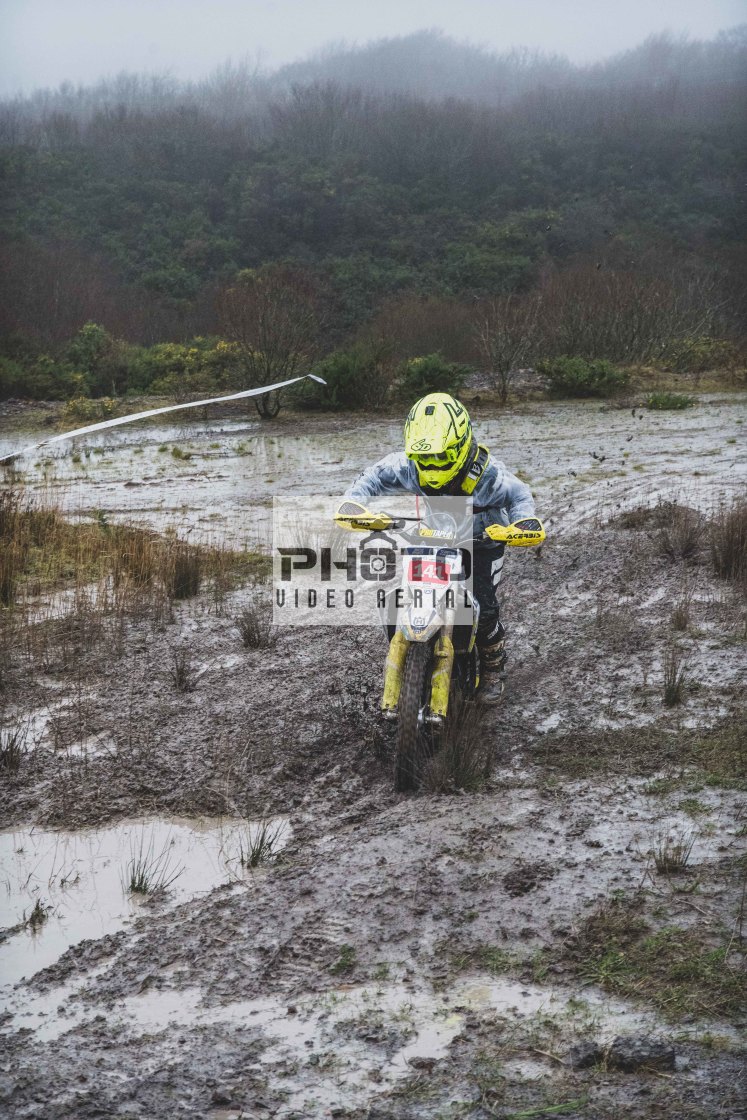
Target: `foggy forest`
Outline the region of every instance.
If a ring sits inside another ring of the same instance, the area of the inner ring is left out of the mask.
[[[205,357],[191,367],[192,389],[245,383],[246,373],[221,370],[214,339],[232,335],[221,308],[241,274],[291,275],[318,319],[313,352],[318,357],[385,338],[400,361],[421,352],[423,331],[437,330],[429,346],[453,362],[481,362],[475,324],[484,319],[486,301],[513,296],[513,313],[533,319],[532,305],[543,306],[528,349],[533,362],[569,353],[617,361],[647,361],[706,338],[737,345],[744,316],[744,156],[740,145],[747,87],[747,36],[742,26],[705,43],[662,33],[607,61],[583,67],[527,49],[492,55],[431,31],[323,53],[270,74],[248,64],[224,66],[199,84],[129,73],[89,86],[44,90],[0,104],[0,156],[3,181],[0,394],[68,397],[76,373],[92,395],[139,391],[184,373],[183,355],[150,349],[160,343],[186,344],[194,338]],[[86,323],[101,327],[98,357],[82,369],[78,333]],[[580,324],[566,311],[581,299],[587,312]]]

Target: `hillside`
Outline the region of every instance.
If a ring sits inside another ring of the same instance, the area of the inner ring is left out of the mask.
[[[693,329],[726,335],[738,328],[744,281],[737,247],[744,236],[740,127],[745,101],[745,31],[738,29],[708,44],[660,38],[592,68],[516,51],[497,56],[428,33],[327,54],[269,75],[228,67],[205,83],[188,85],[127,75],[92,88],[41,92],[0,106],[0,164],[3,182],[0,323],[8,356],[57,347],[91,319],[128,341],[150,343],[219,331],[214,295],[241,270],[284,260],[308,270],[327,306],[327,347],[361,329],[387,300],[426,295],[463,302],[500,293],[532,291],[547,277],[581,264],[667,282],[708,283],[709,296],[694,313]]]

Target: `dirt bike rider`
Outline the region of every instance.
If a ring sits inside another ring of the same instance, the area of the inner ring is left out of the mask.
[[[473,589],[481,609],[477,636],[481,668],[499,673],[506,666],[505,631],[500,619],[497,591],[503,567],[505,544],[484,538],[485,527],[499,523],[506,526],[520,519],[535,516],[534,501],[529,487],[492,456],[487,448],[477,443],[466,407],[451,395],[437,392],[429,394],[416,402],[408,414],[405,426],[405,450],[387,455],[363,472],[345,494],[346,498],[365,504],[370,498],[401,493],[471,497],[473,504]]]

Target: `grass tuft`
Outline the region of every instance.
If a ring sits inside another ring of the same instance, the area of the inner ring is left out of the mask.
[[[245,648],[259,649],[270,648],[276,644],[277,634],[272,625],[272,614],[256,602],[252,602],[243,609],[235,621]]]
[[[169,888],[184,871],[184,867],[175,867],[172,861],[169,842],[165,843],[160,851],[156,851],[154,836],[147,845],[143,831],[137,849],[131,846],[129,859],[123,879],[126,891],[131,894],[148,895],[166,892]]]
[[[673,608],[670,621],[673,629],[679,632],[686,632],[692,623],[692,615],[691,611],[693,598],[693,592],[689,584],[685,583],[683,586],[678,600]]]
[[[24,917],[24,925],[34,933],[38,931],[47,921],[51,912],[52,907],[37,898],[28,918]]]
[[[683,701],[686,678],[686,668],[680,652],[676,647],[672,646],[666,652],[663,659],[663,702],[666,707],[675,707]]]
[[[191,652],[185,648],[177,648],[171,650],[172,663],[169,674],[177,691],[185,693],[195,691],[198,675],[193,663]]]
[[[255,868],[270,862],[276,858],[280,841],[284,831],[283,823],[276,824],[271,820],[263,820],[256,825],[250,827],[239,842],[239,860],[243,868]]]
[[[486,734],[482,724],[482,710],[476,703],[460,700],[452,696],[450,703],[454,705],[454,711],[450,713],[442,739],[434,756],[426,763],[423,773],[423,785],[426,790],[436,793],[447,793],[457,790],[474,791],[483,788],[491,773],[494,759],[494,737]]]
[[[17,774],[26,753],[27,728],[17,727],[12,729],[0,730],[0,770],[9,775]]]
[[[196,546],[186,544],[182,542],[173,542],[168,559],[165,574],[165,585],[169,599],[176,600],[183,600],[195,597],[199,592],[203,577],[203,556],[201,550]]]
[[[737,498],[730,506],[725,505],[720,507],[710,526],[710,550],[712,563],[716,574],[723,578],[743,584],[747,583],[747,499]]]
[[[664,503],[659,509],[660,527],[657,538],[658,549],[661,554],[672,561],[694,560],[701,551],[704,533],[704,519],[698,511],[686,506],[682,506],[676,503]]]
[[[661,833],[655,839],[652,853],[657,871],[665,875],[682,873],[686,868],[689,862],[695,840],[695,831],[689,830],[682,833]]]

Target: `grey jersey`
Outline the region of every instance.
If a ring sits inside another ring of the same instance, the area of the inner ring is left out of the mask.
[[[473,503],[473,535],[476,540],[481,536],[486,526],[497,523],[508,525],[519,519],[535,515],[534,501],[529,487],[490,455],[486,466],[471,496]],[[418,481],[416,466],[404,453],[392,453],[365,470],[348,490],[345,496],[365,504],[372,497],[410,493],[427,496]]]

